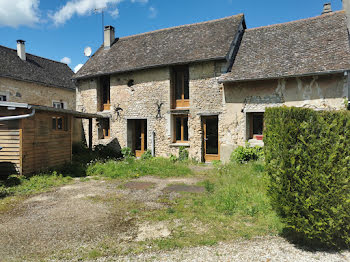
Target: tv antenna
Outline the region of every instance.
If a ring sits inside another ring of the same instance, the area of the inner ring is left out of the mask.
[[[101,12],[101,16],[102,28],[102,45],[104,42],[104,10],[107,8],[105,7],[101,8],[96,8],[94,9],[95,13]]]
[[[91,46],[90,48],[89,46],[84,49],[84,54],[85,56],[90,58],[92,53],[92,51]]]

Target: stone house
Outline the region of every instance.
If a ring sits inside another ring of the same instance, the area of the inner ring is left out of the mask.
[[[0,101],[6,101],[39,105],[74,110],[76,109],[76,88],[74,83],[71,79],[74,73],[66,64],[29,54],[25,50],[25,40],[17,40],[17,50],[12,49],[4,46],[0,46]]]
[[[189,149],[190,157],[201,161],[228,160],[233,149],[249,140],[253,144],[262,144],[263,116],[266,107],[283,105],[311,107],[317,109],[343,109],[345,101],[349,95],[350,52],[346,16],[344,11],[326,12],[320,16],[282,24],[258,28],[246,29],[244,14],[212,21],[160,30],[133,36],[118,38],[114,37],[114,28],[110,26],[105,27],[105,43],[74,77],[77,81],[77,108],[84,112],[101,114],[109,118],[93,123],[93,144],[110,144],[120,148],[129,146],[138,157],[147,149],[157,156],[177,155],[180,145]]]
[[[17,50],[0,45],[0,101],[31,104],[70,110],[76,110],[76,86],[72,80],[73,72],[68,65],[63,63],[44,58],[30,54],[25,52],[25,41],[21,40],[17,40]],[[74,120],[74,141],[79,143],[82,139],[82,127],[81,120]]]

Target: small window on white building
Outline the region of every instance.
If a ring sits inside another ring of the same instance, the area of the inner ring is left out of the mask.
[[[0,95],[0,101],[7,101],[7,96],[5,95]]]
[[[65,102],[59,101],[53,101],[53,107],[59,109],[66,109]]]
[[[249,125],[248,126],[249,129],[248,136],[249,139],[263,140],[264,121],[264,113],[249,113],[248,116]]]

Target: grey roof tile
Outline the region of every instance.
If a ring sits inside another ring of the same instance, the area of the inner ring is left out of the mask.
[[[226,74],[221,77],[221,81],[239,81],[265,79],[312,74],[325,73],[331,71],[337,71],[350,70],[350,56],[349,39],[346,22],[346,16],[344,11],[339,11],[320,16],[286,23],[245,30],[242,42],[231,72]]]
[[[244,18],[243,14],[233,16],[201,23],[187,25],[164,29],[132,36],[119,38],[108,51],[101,47],[78,72],[74,77],[77,78],[83,78],[106,74],[138,70],[142,69],[175,64],[183,64],[198,61],[222,59],[226,58],[232,43]]]
[[[44,58],[29,54],[28,52],[26,55],[26,61],[21,60],[17,55],[17,50],[5,47],[0,45],[0,76],[14,79],[22,81],[26,81],[33,82],[44,85],[62,88],[72,89],[73,90],[75,89],[75,85],[72,81],[73,72],[66,64]]]

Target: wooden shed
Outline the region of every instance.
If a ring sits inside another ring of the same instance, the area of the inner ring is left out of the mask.
[[[11,174],[29,174],[64,164],[72,160],[72,127],[74,118],[102,118],[102,116],[74,111],[19,103],[0,102],[0,147],[3,147],[0,151],[0,176],[5,176]]]

